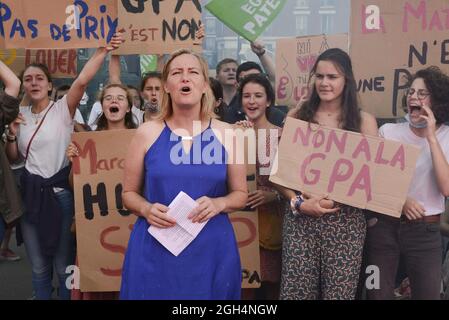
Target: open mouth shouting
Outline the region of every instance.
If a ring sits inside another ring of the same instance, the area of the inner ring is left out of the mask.
[[[409,106],[410,115],[413,116],[417,116],[421,115],[422,106],[421,108],[421,106],[416,104],[413,104]]]
[[[188,94],[193,90],[188,86],[184,86],[181,88],[181,92],[184,94]]]
[[[112,114],[118,113],[120,111],[119,107],[115,106],[111,106],[109,109],[109,112]]]

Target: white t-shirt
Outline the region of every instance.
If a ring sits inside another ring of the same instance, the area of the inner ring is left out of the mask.
[[[143,123],[143,119],[144,111],[134,106],[132,106],[131,111],[133,114],[133,120],[137,127],[138,127]]]
[[[79,109],[77,107],[74,118],[73,120],[80,124],[85,124],[85,122]]]
[[[425,216],[439,214],[445,211],[445,198],[438,187],[432,163],[432,159],[429,145],[426,139],[416,136],[410,128],[408,123],[401,123],[397,124],[389,123],[382,126],[379,130],[379,134],[386,139],[393,140],[417,146],[421,148],[421,152],[416,165],[416,169],[408,192],[408,196],[414,199],[426,209]],[[445,125],[441,125],[436,134],[440,145],[446,159],[449,159],[449,126]]]
[[[101,102],[97,101],[93,104],[93,105],[91,109],[88,121],[88,126],[90,126],[92,130],[95,130],[97,125],[95,124],[102,113],[102,107]]]
[[[71,135],[73,131],[73,120],[69,112],[67,104],[67,97],[65,96],[57,101],[48,113],[44,121],[32,142],[25,167],[30,173],[39,175],[45,178],[51,177],[70,163],[66,156],[66,150],[71,140]],[[26,120],[26,125],[21,124],[19,130],[17,138],[19,151],[23,158],[25,158],[27,148],[31,138],[46,112],[53,103],[52,101],[37,117],[31,113],[31,106],[20,107],[20,111]],[[36,119],[38,119],[38,123],[36,125]]]
[[[97,127],[97,121],[103,112],[102,111],[102,107],[101,103],[97,101],[92,107],[88,122],[88,124],[93,131],[95,131]],[[143,117],[144,111],[141,110],[134,106],[132,106],[131,111],[133,115],[133,121],[136,125],[137,127],[141,125],[143,122]]]

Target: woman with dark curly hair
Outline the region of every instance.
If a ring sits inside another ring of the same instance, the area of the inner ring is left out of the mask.
[[[287,191],[280,189],[285,196],[291,199],[291,209],[285,213],[283,227],[283,240],[281,292],[281,299],[342,299],[347,300],[355,298],[362,258],[362,254],[366,231],[366,223],[363,210],[345,205],[335,206],[334,202],[325,196],[317,197],[305,194],[296,196],[292,190]],[[328,127],[337,128],[377,136],[377,123],[373,116],[360,110],[357,100],[356,85],[352,69],[352,64],[349,55],[340,49],[328,49],[320,55],[312,69],[310,78],[313,82],[312,92],[309,100],[305,102],[294,116],[302,120]]]
[[[368,222],[367,245],[367,254],[368,264],[378,266],[380,273],[380,285],[378,289],[367,290],[368,299],[392,299],[396,273],[400,256],[404,259],[407,274],[410,280],[412,299],[440,299],[442,255],[440,226],[440,217],[445,208],[445,197],[449,196],[449,126],[443,124],[449,120],[449,77],[436,67],[430,67],[419,71],[409,78],[409,88],[406,93],[407,117],[408,123],[386,124],[379,129],[380,135],[385,138],[421,147],[421,153],[418,159],[415,172],[400,219],[393,218],[373,213]]]

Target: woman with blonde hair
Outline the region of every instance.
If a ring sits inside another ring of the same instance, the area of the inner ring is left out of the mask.
[[[220,138],[224,136],[224,130],[233,128],[213,118],[213,96],[209,86],[207,64],[199,55],[184,49],[174,52],[163,69],[162,84],[164,89],[160,119],[146,122],[140,126],[131,142],[126,159],[123,196],[124,205],[138,216],[130,238],[124,262],[120,295],[121,299],[239,299],[241,286],[241,267],[237,245],[233,229],[227,214],[245,206],[247,198],[245,165],[228,163],[228,152]],[[167,214],[168,206],[182,190],[199,204],[187,217],[194,223],[207,222],[201,232],[178,256],[173,255],[148,232],[149,227],[162,229],[179,228],[175,219]]]

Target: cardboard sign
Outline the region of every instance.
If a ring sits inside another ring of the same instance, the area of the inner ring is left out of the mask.
[[[348,52],[348,34],[340,34],[338,35],[325,35],[280,39],[276,41],[276,85],[275,89],[276,97],[276,101],[278,105],[288,105],[290,108],[296,106],[302,96],[307,96],[309,91],[308,85],[310,72],[318,57],[322,52],[330,48],[339,48]]]
[[[253,42],[273,21],[282,10],[287,0],[261,0],[257,1],[251,0],[213,0],[205,6],[209,11],[232,30],[246,39]]]
[[[124,161],[129,143],[136,130],[115,130],[73,134],[72,140],[76,143],[80,152],[80,156],[74,159],[73,164],[77,241],[77,251],[80,270],[80,290],[89,292],[102,291],[119,291],[121,282],[121,274],[123,261],[128,241],[136,216],[124,208],[121,197]],[[115,143],[111,149],[111,141]]]
[[[445,0],[352,0],[350,53],[363,109],[381,118],[389,118],[403,116],[401,101],[405,91],[405,81],[404,76],[431,65],[439,66],[444,72],[449,72],[449,25],[447,21],[447,12],[449,8],[449,2]]]
[[[231,221],[234,229],[238,244],[242,268],[242,288],[258,288],[261,284],[260,259],[259,238],[259,231],[258,214],[257,210],[252,209],[248,211],[241,211],[235,212],[229,215]],[[247,177],[248,193],[257,190],[256,179],[256,164],[251,164],[248,160],[248,144],[246,144],[245,151],[245,162],[247,165]],[[248,143],[247,139],[244,143]]]
[[[199,28],[202,10],[200,0],[193,0],[189,1],[181,0],[160,1],[132,0],[122,0],[118,2],[119,30],[124,31],[125,43],[115,54],[159,54],[170,53],[177,49],[184,48],[190,48],[196,51],[201,51],[201,43],[195,39],[195,33]]]
[[[277,172],[271,172],[270,181],[292,189],[319,195],[329,194],[329,198],[335,201],[363,209],[367,209],[395,217],[400,216],[415,169],[415,165],[420,152],[419,148],[375,137],[362,135],[357,133],[325,127],[288,117],[283,132],[279,147]]]
[[[62,49],[58,50],[54,49],[31,50],[19,49],[6,49],[4,50],[0,50],[0,58],[15,74],[20,74],[28,64],[35,62],[47,65],[53,78],[75,78],[77,75],[77,49]]]
[[[121,198],[124,161],[129,143],[136,130],[115,130],[111,131],[87,132],[73,134],[72,139],[77,145],[81,155],[73,161],[78,259],[80,270],[80,288],[82,292],[111,291],[119,291],[121,282],[121,274],[123,261],[132,227],[136,219],[123,205]],[[259,246],[257,211],[242,211],[229,215],[235,231],[241,257],[243,280],[242,287],[248,288],[260,287],[260,269]],[[248,180],[248,185],[251,191],[256,188],[255,179],[255,167],[253,164]],[[111,141],[114,141],[115,148],[111,148]]]
[[[153,72],[157,70],[158,62],[158,55],[140,55],[140,68],[141,74],[144,74],[149,72]]]
[[[0,5],[0,48],[26,48],[30,49],[53,48],[95,48],[106,45],[110,40],[115,32],[117,25],[117,0],[57,0],[1,0]]]

